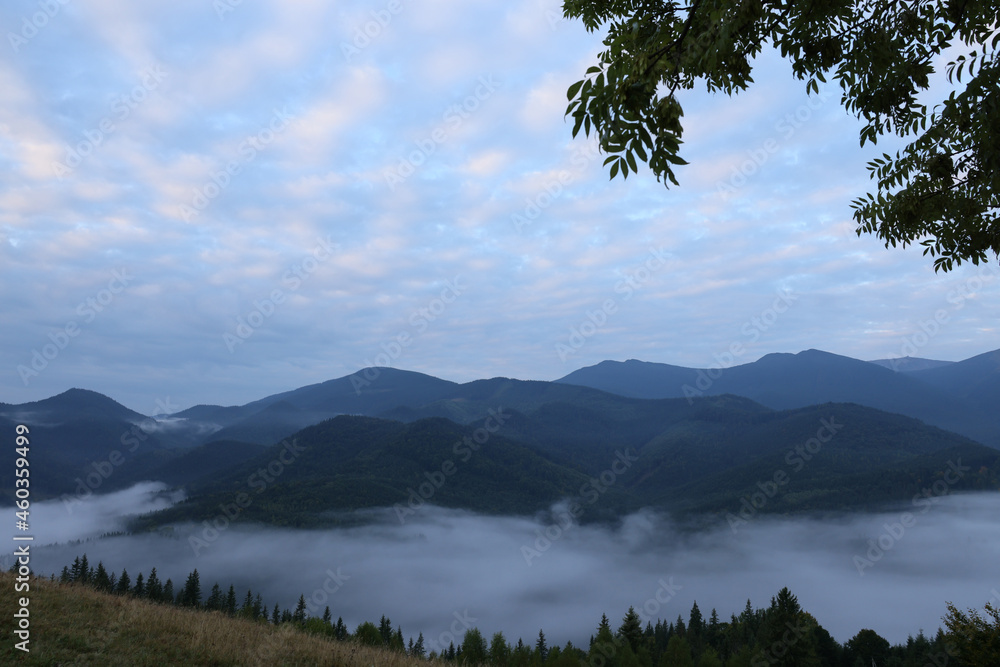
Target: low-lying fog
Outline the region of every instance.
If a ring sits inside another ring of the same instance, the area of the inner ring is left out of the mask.
[[[217,580],[225,591],[232,582],[241,603],[248,587],[262,594],[266,604],[292,608],[303,593],[318,616],[326,605],[353,630],[364,619],[377,623],[383,613],[409,637],[423,631],[429,650],[450,641],[453,628],[457,645],[469,620],[488,636],[501,629],[512,643],[520,637],[532,645],[541,627],[551,645],[569,640],[584,647],[604,612],[616,627],[631,604],[645,619],[687,617],[695,599],[706,618],[714,606],[723,620],[741,611],[749,597],[754,607],[765,606],[781,587],[788,586],[806,609],[841,643],[868,627],[897,644],[922,629],[929,635],[937,631],[947,602],[979,609],[1000,591],[1000,493],[946,496],[927,506],[901,506],[898,511],[828,520],[756,518],[734,530],[724,520],[696,532],[679,532],[668,518],[651,512],[633,514],[618,528],[571,525],[565,529],[523,518],[499,518],[424,506],[401,524],[391,512],[380,515],[383,521],[366,527],[317,531],[257,528],[237,522],[196,551],[188,537],[201,535],[201,527],[186,526],[173,535],[119,536],[66,544],[119,529],[121,516],[160,508],[171,502],[162,485],[149,483],[68,506],[61,502],[33,504],[32,523],[37,541],[32,564],[38,574],[57,573],[85,551],[92,566],[101,560],[110,571],[147,574],[154,565],[161,579],[172,578],[178,591],[191,569],[198,568],[204,598]]]

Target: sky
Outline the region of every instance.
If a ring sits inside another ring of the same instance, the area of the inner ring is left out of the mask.
[[[603,37],[563,18],[556,0],[375,2],[177,0],[134,3],[123,0],[17,1],[0,6],[0,304],[0,402],[24,403],[77,387],[97,390],[144,414],[205,403],[232,405],[383,364],[462,382],[496,376],[551,380],[605,359],[629,358],[706,368],[738,342],[744,353],[724,364],[752,362],[765,354],[815,348],[862,359],[913,356],[958,361],[996,348],[1000,268],[967,266],[939,275],[918,249],[886,249],[876,238],[855,236],[849,202],[870,190],[866,162],[900,141],[858,148],[859,121],[845,113],[834,86],[809,97],[784,60],[766,51],[757,62],[755,87],[733,99],[696,90],[681,95],[685,128],[680,186],[667,189],[647,171],[611,181],[592,140],[571,137],[564,91],[594,63]]]
[[[997,494],[949,494],[919,507],[909,502],[882,513],[816,519],[759,516],[733,530],[723,518],[694,532],[682,531],[666,516],[646,511],[626,517],[619,526],[577,525],[529,517],[487,517],[425,505],[401,526],[390,509],[385,520],[350,529],[307,531],[222,523],[213,535],[201,526],[179,525],[174,534],[142,534],[96,539],[101,533],[120,529],[123,508],[136,512],[159,509],[175,500],[160,483],[143,483],[129,489],[66,503],[58,500],[32,504],[36,533],[31,566],[38,575],[56,574],[82,554],[119,574],[126,568],[132,578],[156,566],[161,581],[171,577],[176,590],[197,567],[204,597],[217,581],[225,592],[232,583],[241,601],[248,587],[261,594],[268,607],[292,608],[303,594],[311,615],[321,616],[326,605],[353,630],[363,621],[377,621],[384,614],[409,637],[423,632],[429,650],[460,643],[466,629],[475,625],[488,637],[500,630],[515,644],[519,636],[531,645],[542,628],[550,646],[568,641],[584,647],[604,613],[616,628],[630,606],[636,609],[643,621],[687,619],[695,601],[706,619],[715,608],[723,621],[742,611],[748,598],[755,608],[764,607],[786,585],[804,608],[842,644],[867,627],[896,645],[919,633],[934,636],[951,601],[962,610],[1000,601],[996,556],[1000,540],[994,525],[1000,499]],[[8,567],[10,556],[2,556],[0,566]]]

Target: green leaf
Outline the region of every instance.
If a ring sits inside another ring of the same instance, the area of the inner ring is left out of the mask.
[[[567,91],[567,99],[573,100],[577,95],[584,83],[584,81],[583,80],[575,82],[571,85]]]

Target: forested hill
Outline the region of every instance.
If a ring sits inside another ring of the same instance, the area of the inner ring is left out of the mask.
[[[340,521],[350,510],[384,507],[400,513],[427,503],[493,514],[534,514],[567,497],[581,505],[581,521],[611,519],[642,507],[655,507],[675,513],[736,513],[751,500],[755,512],[844,511],[877,508],[927,492],[938,495],[966,490],[997,490],[1000,477],[1000,452],[909,418],[848,404],[831,404],[787,411],[771,411],[741,399],[719,397],[690,406],[684,401],[648,402],[648,414],[600,415],[568,406],[548,405],[528,415],[504,409],[483,421],[463,426],[439,417],[406,423],[367,417],[338,417],[297,433],[223,473],[214,473],[189,484],[189,500],[142,520],[136,527],[213,519],[222,507],[241,502],[240,519],[272,524],[304,526]]]

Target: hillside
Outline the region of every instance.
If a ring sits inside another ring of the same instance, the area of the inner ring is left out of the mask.
[[[730,511],[780,472],[785,476],[779,492],[760,511],[775,512],[871,510],[914,497],[957,465],[963,466],[961,476],[948,482],[947,492],[1000,488],[1000,452],[912,419],[851,404],[830,404],[777,412],[736,397],[712,397],[689,404],[685,400],[635,401],[631,411],[598,413],[563,404],[547,404],[527,414],[504,410],[502,427],[491,435],[483,428],[493,422],[460,425],[439,417],[405,423],[366,417],[341,416],[306,429],[225,472],[206,476],[189,485],[187,501],[134,523],[134,530],[212,518],[242,494],[249,499],[240,518],[275,525],[313,526],[359,520],[347,511],[385,507],[417,508],[424,503],[491,514],[531,515],[566,497],[583,501],[582,521],[612,520],[640,507],[655,507],[677,513]]]
[[[374,664],[388,667],[427,666],[428,661],[410,658],[401,653],[362,645],[355,642],[340,642],[303,632],[288,624],[277,626],[227,616],[217,612],[198,611],[100,592],[79,584],[64,584],[34,577],[30,588],[31,650],[26,654],[13,647],[13,617],[7,612],[0,621],[0,631],[7,640],[0,650],[0,663],[9,664],[50,666],[59,664],[101,667],[160,667],[167,665],[260,666],[306,666],[369,667]],[[0,588],[9,602],[14,587],[14,575],[3,571],[0,575]],[[5,610],[14,607],[5,603]]]
[[[323,521],[321,513],[393,506],[418,507],[427,499],[437,505],[494,514],[531,514],[576,491],[588,480],[582,472],[557,464],[536,450],[496,434],[491,434],[435,417],[410,424],[372,418],[342,416],[308,428],[221,474],[209,475],[190,485],[190,500],[152,516],[157,524],[188,520],[201,520],[216,515],[221,504],[232,503],[237,494],[246,493],[251,500],[241,516],[248,520],[281,525],[312,525]]]

